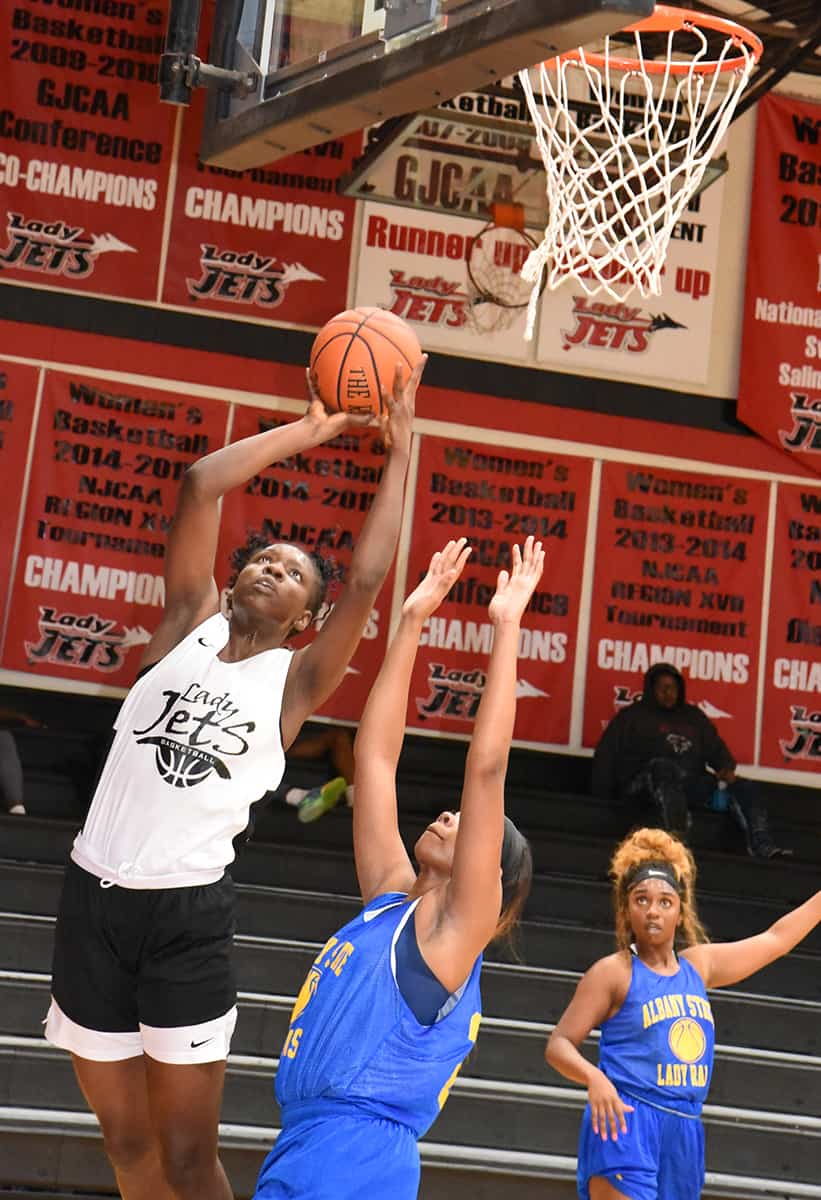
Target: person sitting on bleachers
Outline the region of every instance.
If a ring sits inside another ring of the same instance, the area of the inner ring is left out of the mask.
[[[298,819],[304,823],[315,821],[336,805],[343,795],[348,808],[354,807],[354,768],[353,735],[347,727],[332,725],[326,725],[303,730],[286,754],[286,763],[296,760],[328,760],[332,775],[323,785],[309,789],[292,786],[285,793],[285,802],[297,809]]]
[[[766,808],[754,783],[736,776],[734,758],[712,722],[698,706],[686,702],[685,681],[680,672],[670,664],[657,663],[645,675],[642,697],[616,714],[606,728],[595,751],[593,765],[593,793],[606,803],[614,799],[641,809],[643,821],[647,819],[646,809],[654,810],[659,827],[685,835],[691,824],[690,810],[697,807],[726,807],[742,833],[748,854],[759,860],[786,853],[772,843]]]
[[[25,815],[26,811],[23,800],[23,772],[22,765],[12,730],[22,727],[29,728],[41,728],[41,723],[28,715],[9,708],[0,708],[0,808],[12,814]]]

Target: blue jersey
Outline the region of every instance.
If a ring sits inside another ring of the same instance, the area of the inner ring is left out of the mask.
[[[631,981],[627,996],[620,1010],[601,1026],[599,1066],[620,1093],[689,1115],[699,1114],[709,1088],[714,1052],[714,1020],[702,978],[686,959],[679,958],[679,970],[672,976],[659,975],[633,956]]]
[[[398,935],[415,908],[402,893],[387,893],[373,899],[356,917],[329,939],[316,958],[294,1004],[276,1078],[276,1091],[285,1128],[307,1111],[316,1112],[317,1103],[338,1110],[341,1101],[349,1107],[347,1111],[397,1122],[421,1137],[435,1120],[464,1059],[475,1043],[481,1018],[480,975],[481,955],[451,1009],[432,1026],[421,1025],[407,1006],[395,981],[395,948]]]

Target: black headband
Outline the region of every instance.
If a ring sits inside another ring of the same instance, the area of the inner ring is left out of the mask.
[[[624,883],[625,891],[629,891],[639,884],[649,879],[659,879],[668,883],[676,893],[681,894],[682,886],[669,863],[662,861],[646,861],[641,863],[632,871],[628,875]]]

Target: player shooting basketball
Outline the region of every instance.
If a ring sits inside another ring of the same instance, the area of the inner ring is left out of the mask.
[[[425,360],[409,376],[396,373],[392,395],[383,395],[388,463],[352,558],[346,586],[313,642],[296,652],[287,648],[288,638],[307,629],[325,597],[326,575],[320,558],[293,544],[262,545],[242,556],[224,618],[214,575],[221,498],[272,463],[308,450],[369,419],[327,412],[310,383],[312,401],[304,418],[227,446],[195,463],[183,482],[167,547],[165,611],[142,659],[141,672],[118,714],[114,740],[83,828],[75,840],[66,874],[56,933],[52,997],[45,1037],[71,1054],[79,1085],[98,1118],[122,1197],[130,1200],[230,1200],[231,1191],[217,1155],[217,1130],[226,1061],[237,1012],[231,941],[235,926],[233,884],[225,869],[233,857],[232,838],[247,825],[249,806],[282,778],[285,752],[307,717],[321,705],[343,678],[394,555],[400,526],[415,397]]]

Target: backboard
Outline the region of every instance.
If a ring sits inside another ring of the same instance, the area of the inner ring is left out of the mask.
[[[595,40],[651,14],[654,0],[231,0],[218,6],[210,60],[216,65],[257,75],[258,87],[245,98],[209,97],[200,155],[204,162],[236,170],[259,166],[321,142],[401,116],[432,108],[457,94],[474,91],[513,74],[518,69]]]
[[[487,91],[464,94],[441,106],[385,123],[369,131],[369,145],[351,174],[340,181],[340,191],[355,198],[375,200],[440,213],[490,220],[494,204],[517,204],[523,208],[523,225],[537,230],[544,227],[548,215],[543,177],[544,170],[535,142],[534,132],[522,95],[506,88],[496,87]]]
[[[437,107],[384,123],[369,130],[367,147],[353,170],[340,180],[340,191],[348,196],[442,214],[507,223],[496,214],[499,207],[518,206],[520,225],[531,230],[543,230],[549,217],[543,167],[523,92],[511,82],[454,97]],[[699,191],[703,190],[728,169],[726,154],[711,161]],[[597,109],[580,94],[572,106],[579,122],[595,115]],[[624,126],[630,126],[631,113],[623,109],[619,116]],[[589,136],[591,146],[599,141],[592,132]]]

